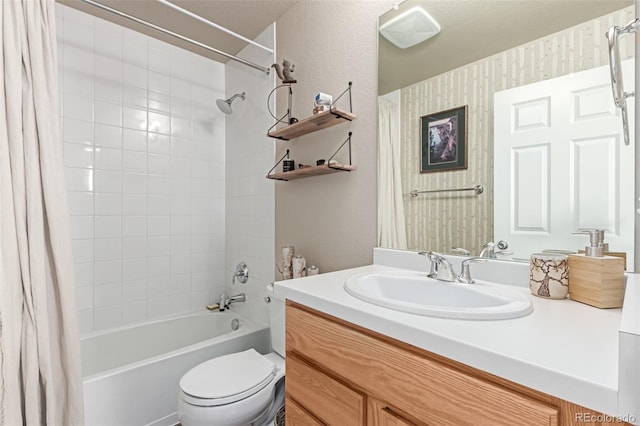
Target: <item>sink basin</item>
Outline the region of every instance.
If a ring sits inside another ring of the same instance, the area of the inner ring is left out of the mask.
[[[464,284],[440,281],[427,277],[425,273],[409,271],[390,271],[360,274],[350,277],[345,281],[344,288],[349,294],[366,302],[399,311],[444,318],[485,320],[508,319],[524,316],[534,310],[528,296],[506,286],[482,281],[471,284]]]

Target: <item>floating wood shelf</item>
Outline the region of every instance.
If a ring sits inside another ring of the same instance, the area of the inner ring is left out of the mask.
[[[289,140],[326,128],[331,127],[345,121],[351,121],[357,118],[355,114],[334,107],[329,110],[319,113],[303,119],[296,123],[268,132],[269,137],[285,140]]]
[[[339,164],[334,164],[330,167],[326,164],[318,166],[314,166],[286,172],[274,173],[267,176],[267,178],[277,180],[286,181],[321,175],[330,174],[345,171],[352,171],[357,169],[357,166],[338,163]]]

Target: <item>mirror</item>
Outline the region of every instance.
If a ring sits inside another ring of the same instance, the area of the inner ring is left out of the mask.
[[[451,253],[452,246],[465,249],[477,256],[486,242],[507,238],[494,234],[494,189],[505,185],[494,185],[494,93],[512,89],[608,65],[608,52],[605,31],[612,25],[624,26],[634,18],[633,1],[517,0],[406,0],[380,17],[378,24],[382,25],[416,5],[422,6],[441,26],[441,32],[416,46],[400,49],[379,34],[379,134],[398,134],[399,147],[379,146],[378,238],[380,246]],[[467,169],[421,173],[422,145],[421,118],[454,109],[467,105],[466,130]],[[588,238],[574,235],[569,245],[543,244],[536,250],[551,249],[575,250],[588,244]],[[531,249],[522,251],[512,245],[506,251],[505,259],[528,260]],[[622,59],[633,57],[633,37],[621,40]],[[412,190],[427,191],[470,188],[470,191],[439,192],[410,196]],[[382,123],[382,113],[394,117],[395,124]],[[399,224],[405,226],[406,246],[397,230]],[[399,216],[392,206],[402,205],[403,214]],[[482,186],[482,194],[472,189],[478,185]],[[387,101],[396,106],[386,110]],[[564,229],[568,236],[574,230]],[[608,95],[611,99],[611,89],[607,86]]]

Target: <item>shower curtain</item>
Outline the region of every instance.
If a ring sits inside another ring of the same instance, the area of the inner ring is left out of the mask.
[[[1,25],[0,86],[3,100],[0,104],[0,425],[80,425],[84,423],[79,342],[75,303],[75,291],[58,112],[57,69],[54,2],[50,0],[2,0],[0,4],[0,19]]]
[[[378,104],[379,113],[378,122],[379,145],[378,162],[378,246],[387,248],[406,249],[407,245],[404,209],[401,180],[401,168],[399,128],[399,109],[398,105],[382,97],[378,97]]]

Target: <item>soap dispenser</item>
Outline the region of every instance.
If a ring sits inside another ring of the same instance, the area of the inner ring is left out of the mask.
[[[624,294],[624,279],[625,261],[622,257],[604,255],[608,250],[608,245],[604,241],[604,230],[595,229],[574,233],[578,234],[588,234],[590,238],[590,245],[585,247],[584,253],[569,254],[569,296],[573,300],[601,308],[617,308],[622,306]]]

